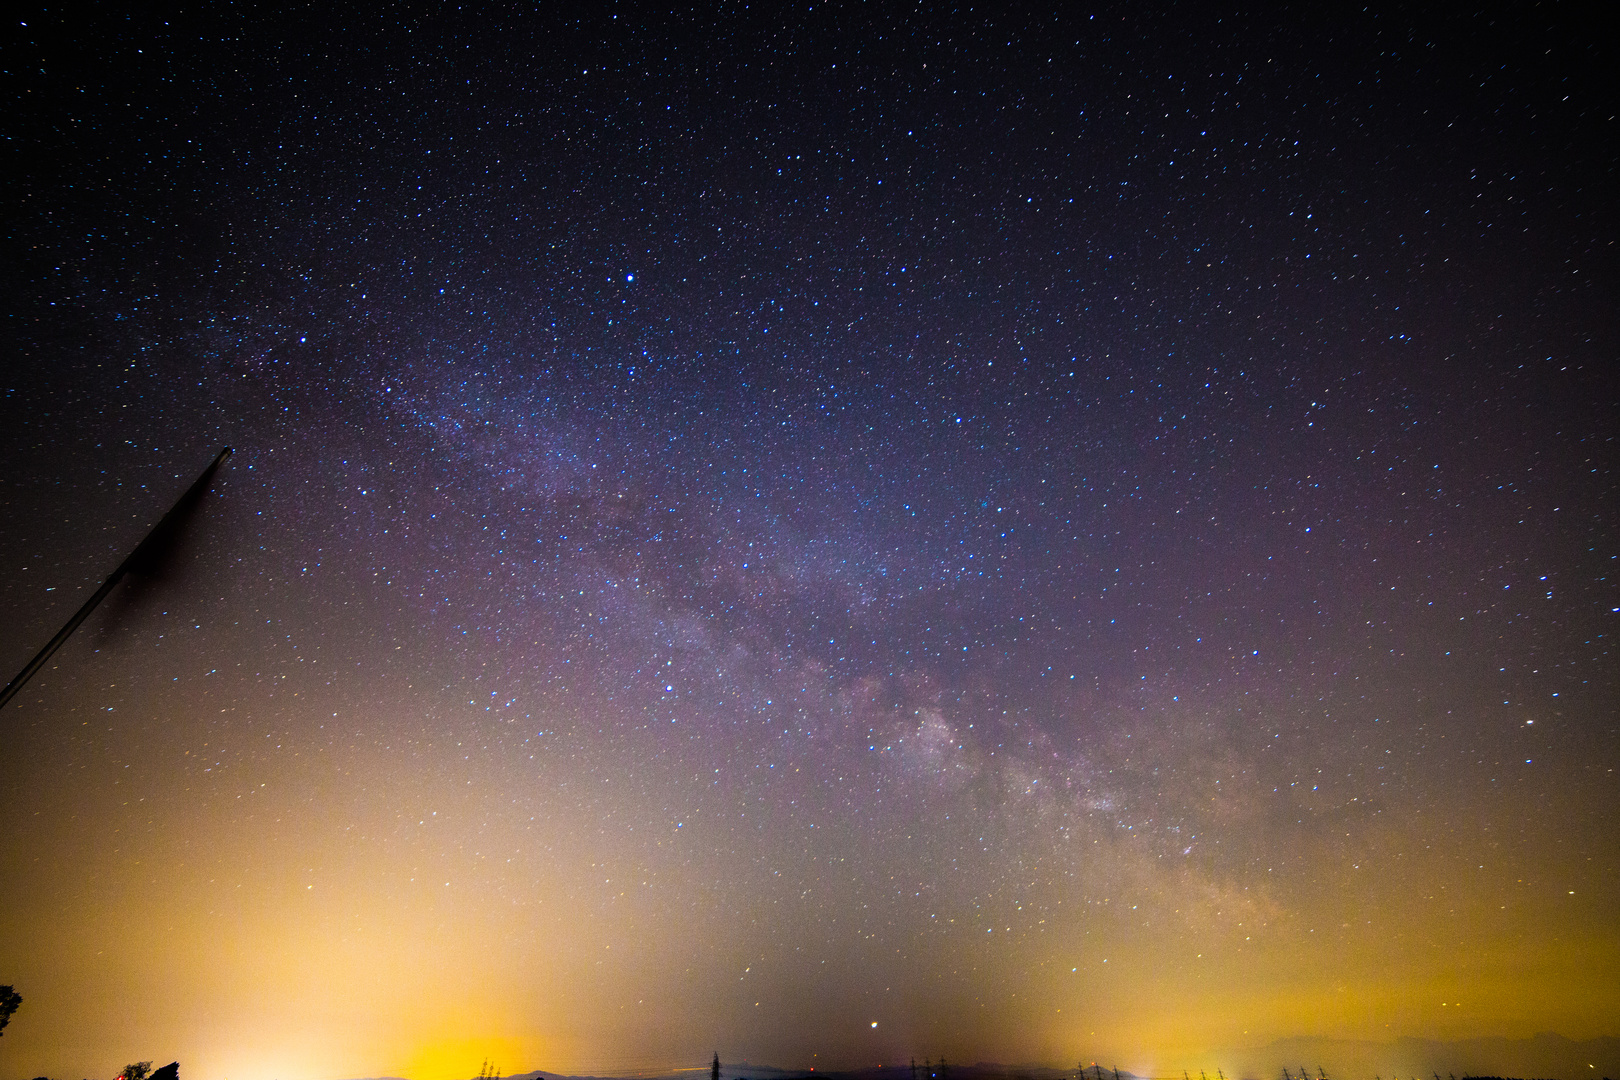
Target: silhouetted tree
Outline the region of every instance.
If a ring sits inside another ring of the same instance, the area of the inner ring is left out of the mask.
[[[155,1070],[150,1074],[147,1080],[178,1080],[178,1062],[174,1062]]]
[[[21,1004],[22,998],[11,985],[0,985],[0,1035],[11,1019],[13,1014]]]
[[[146,1061],[126,1065],[116,1080],[146,1080],[151,1072],[152,1061]]]
[[[717,1051],[716,1051],[713,1058],[711,1066],[711,1080],[720,1080],[720,1072],[721,1066]]]

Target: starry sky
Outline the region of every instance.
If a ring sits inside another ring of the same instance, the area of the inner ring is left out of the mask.
[[[819,1069],[907,1060],[1100,1061],[1178,1074],[1274,1039],[1620,1035],[1620,709],[1617,493],[1616,130],[1612,45],[1563,4],[1422,11],[1217,7],[814,4],[683,7],[207,6],[154,15],[34,6],[4,27],[0,663],[9,679],[89,595],[225,444],[236,450],[162,571],[128,580],[0,715],[0,976],[25,998],[0,1045],[5,1076],[110,1077],[128,1060],[179,1060],[190,1079],[466,1078],[487,1058],[509,1072],[666,1070],[722,1058]]]

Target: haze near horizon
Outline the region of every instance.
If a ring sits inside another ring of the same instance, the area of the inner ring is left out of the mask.
[[[1091,1063],[1177,1076],[1280,1041],[1617,1037],[1616,532],[1615,110],[1609,47],[1561,6],[1438,14],[1121,6],[1017,10],[823,5],[710,9],[173,11],[165,16],[35,9],[6,29],[5,391],[0,400],[0,668],[20,670],[225,444],[236,448],[166,566],[125,582],[0,715],[0,979],[25,997],[0,1041],[0,1077],[110,1078],[129,1061],[180,1061],[187,1080],[457,1079],[480,1066],[618,1076],[733,1059],[822,1071],[910,1060]]]

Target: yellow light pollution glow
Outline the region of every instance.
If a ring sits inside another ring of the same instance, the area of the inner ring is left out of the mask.
[[[0,672],[22,670],[226,444],[236,452],[161,551],[121,584],[0,714],[0,980],[24,999],[0,1039],[0,1079],[109,1080],[130,1062],[179,1062],[184,1080],[466,1080],[480,1071],[664,1078],[723,1059],[728,1080],[928,1062],[1117,1066],[1141,1079],[1275,1080],[1283,1066],[1351,1079],[1620,1073],[1620,704],[1614,276],[1614,114],[1605,43],[1555,4],[1457,18],[1412,11],[803,4],[669,11],[577,4],[508,9],[205,5],[146,17],[129,4],[24,13],[7,30],[0,417]]]
[[[407,736],[403,747],[282,740],[292,761],[272,774],[255,768],[252,734],[223,732],[210,760],[242,762],[234,784],[204,787],[186,757],[159,747],[159,714],[100,734],[111,754],[82,764],[74,788],[40,800],[9,843],[10,862],[42,885],[6,908],[10,961],[38,1014],[29,1050],[48,1055],[89,1029],[108,1041],[80,1048],[86,1071],[184,1046],[192,1069],[241,1079],[381,1073],[450,1080],[485,1058],[573,1073],[666,1068],[722,1043],[747,1060],[819,1060],[824,1068],[909,1057],[912,1046],[957,1060],[1079,1057],[1087,1047],[1131,1063],[1189,1061],[1291,1035],[1384,1040],[1417,1027],[1441,1039],[1528,1033],[1556,1026],[1579,1037],[1600,1034],[1616,1010],[1615,955],[1606,913],[1580,895],[1603,886],[1548,859],[1521,858],[1511,882],[1483,870],[1472,889],[1454,889],[1458,851],[1407,855],[1398,828],[1376,838],[1402,875],[1376,874],[1303,850],[1312,884],[1291,893],[1270,882],[1279,866],[1224,880],[1190,857],[1173,862],[1119,831],[1065,818],[1024,879],[904,873],[949,854],[920,823],[863,833],[857,817],[824,819],[832,842],[780,858],[781,838],[749,829],[750,800],[728,803],[725,787],[657,756],[633,734],[600,755],[583,746],[518,801],[525,777],[461,738],[463,767],[418,768],[439,743]],[[970,814],[987,785],[1008,787],[985,756],[969,786],[919,813]],[[41,768],[63,771],[89,744],[15,738]],[[406,700],[369,713],[325,703],[358,734],[406,713]],[[657,799],[692,783],[708,789],[676,829]],[[1022,832],[1052,824],[1049,805],[1000,804]],[[874,920],[862,916],[884,892],[896,897]],[[781,768],[817,769],[810,756]],[[621,773],[622,756],[646,764]]]

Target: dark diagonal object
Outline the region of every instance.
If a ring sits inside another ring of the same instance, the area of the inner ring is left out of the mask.
[[[44,666],[55,652],[129,572],[148,573],[162,563],[166,552],[172,548],[185,521],[202,501],[216,472],[232,454],[231,447],[224,447],[212,462],[126,559],[119,565],[94,594],[28,664],[0,692],[0,707],[4,706],[40,668]]]

